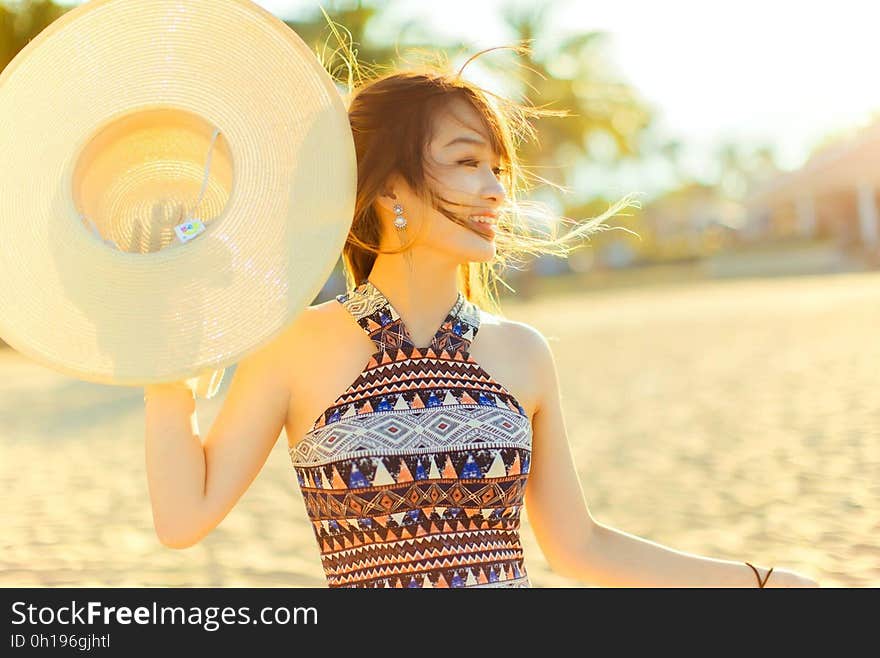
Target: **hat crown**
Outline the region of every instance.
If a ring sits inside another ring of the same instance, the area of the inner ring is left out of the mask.
[[[184,110],[167,108],[136,109],[120,118],[116,117],[87,139],[77,158],[72,179],[73,198],[81,217],[100,239],[121,250],[136,253],[155,252],[188,239],[177,235],[175,228],[197,217],[207,229],[213,220],[222,214],[230,196],[234,172],[232,155],[222,133],[202,117]]]

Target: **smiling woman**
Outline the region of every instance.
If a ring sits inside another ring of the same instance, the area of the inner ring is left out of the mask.
[[[359,83],[350,93],[348,112],[357,158],[357,193],[353,220],[342,254],[348,290],[329,301],[309,307],[277,342],[240,363],[221,410],[202,445],[184,422],[194,409],[191,395],[151,395],[147,410],[148,470],[157,528],[164,544],[180,548],[194,544],[218,524],[254,478],[284,427],[292,463],[329,587],[531,587],[520,534],[520,517],[526,506],[534,533],[551,567],[585,583],[613,586],[756,586],[764,587],[768,569],[681,553],[595,522],[584,500],[567,437],[554,358],[546,339],[536,328],[492,314],[498,303],[491,288],[510,259],[529,253],[566,254],[630,201],[625,198],[599,217],[576,223],[568,233],[537,234],[534,222],[555,218],[544,206],[517,200],[529,179],[515,152],[518,139],[533,134],[528,119],[555,113],[519,104],[481,89],[461,76],[470,59],[455,73],[444,65],[394,71]],[[800,586],[813,581],[777,568],[768,586]]]
[[[359,159],[358,199],[351,234],[343,252],[349,288],[366,278],[378,254],[406,254],[424,244],[463,256],[458,269],[458,283],[468,297],[488,309],[498,311],[497,288],[504,267],[524,262],[527,255],[552,254],[565,257],[593,233],[611,228],[604,222],[628,206],[638,205],[629,194],[599,216],[580,221],[558,216],[547,207],[532,200],[522,201],[537,180],[518,158],[516,143],[536,136],[531,120],[541,117],[567,115],[564,111],[545,110],[497,95],[464,78],[463,73],[473,60],[495,49],[478,52],[453,73],[443,54],[439,63],[424,63],[409,70],[398,70],[363,81],[351,90],[349,113]],[[410,220],[404,240],[380,242],[380,209],[391,211],[395,203],[406,209]],[[381,195],[383,189],[398,188],[395,198]],[[508,48],[519,54],[528,50],[523,45]],[[359,64],[353,57],[349,64],[356,72]],[[559,228],[567,225],[573,227],[564,234]]]

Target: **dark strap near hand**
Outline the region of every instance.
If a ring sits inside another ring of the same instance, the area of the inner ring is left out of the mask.
[[[764,588],[768,579],[774,568],[770,568],[762,583],[760,575],[757,569],[749,562],[745,562],[755,573],[760,588]]]

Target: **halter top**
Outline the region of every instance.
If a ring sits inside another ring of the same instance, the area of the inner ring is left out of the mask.
[[[375,342],[377,350],[353,383],[314,421],[313,426],[289,452],[320,552],[328,587],[530,587],[519,534],[520,516],[530,464],[532,429],[528,416],[516,398],[473,359],[467,351],[479,328],[479,309],[461,293],[427,347],[417,348],[399,315],[378,288],[368,280],[336,298]]]

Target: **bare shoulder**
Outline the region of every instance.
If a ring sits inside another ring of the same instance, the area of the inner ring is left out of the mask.
[[[529,361],[536,359],[545,359],[550,351],[548,340],[541,331],[532,325],[525,322],[505,318],[480,309],[480,332],[488,331],[492,333],[491,341],[509,354],[520,354],[530,357]]]
[[[334,298],[308,307],[289,329],[285,342],[288,346],[283,358],[290,395],[287,425],[288,439],[292,446],[309,428],[318,414],[336,399],[355,378],[375,351],[373,341],[358,325],[345,307]]]
[[[472,355],[487,370],[511,390],[531,416],[540,405],[546,392],[548,383],[554,375],[553,355],[547,339],[539,329],[528,323],[510,319],[480,309],[480,328],[472,350]]]
[[[302,311],[273,338],[257,350],[244,357],[238,365],[238,369],[245,369],[260,373],[260,377],[268,385],[271,380],[291,390],[295,387],[296,374],[302,370],[296,366],[307,358],[328,334],[332,334],[335,320],[334,306],[340,306],[335,300],[309,306]]]
[[[344,310],[334,297],[323,302],[306,307],[296,320],[287,327],[287,342],[292,346],[303,346],[333,330],[334,326],[338,326],[344,317]]]

